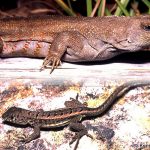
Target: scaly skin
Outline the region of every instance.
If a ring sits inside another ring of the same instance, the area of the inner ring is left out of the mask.
[[[110,107],[125,94],[131,89],[139,86],[143,86],[150,85],[150,80],[138,80],[134,81],[131,81],[127,82],[120,86],[115,89],[113,93],[109,96],[103,104],[96,108],[90,108],[86,106],[78,101],[78,96],[76,99],[72,99],[72,101],[66,101],[65,104],[66,108],[62,108],[54,110],[48,111],[39,110],[37,111],[32,111],[24,109],[17,107],[12,107],[7,110],[2,116],[4,122],[9,122],[20,125],[29,125],[34,128],[34,132],[26,139],[25,140],[26,143],[31,141],[39,137],[40,135],[40,128],[55,128],[64,126],[68,125],[76,131],[75,135],[70,143],[70,144],[74,142],[75,141],[77,141],[74,150],[77,149],[78,143],[79,145],[79,140],[85,135],[86,135],[90,137],[92,136],[88,134],[86,127],[81,123],[82,119],[82,118],[89,117],[96,117],[100,116],[110,109]]]
[[[32,57],[45,57],[42,68],[52,65],[52,70],[59,65],[61,60],[71,62],[94,61],[106,60],[122,53],[129,52],[144,50],[145,47],[150,47],[150,16],[126,17],[117,17],[113,16],[109,17],[67,17],[49,16],[42,18],[38,17],[24,18],[13,18],[0,20],[0,37],[1,57],[25,56]]]

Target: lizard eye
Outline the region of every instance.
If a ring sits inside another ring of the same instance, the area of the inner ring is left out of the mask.
[[[10,119],[10,121],[15,121],[15,117],[11,116]]]
[[[150,31],[150,24],[149,26],[145,26],[144,28],[146,31]]]
[[[141,27],[146,31],[150,31],[150,25],[142,24],[141,23]]]

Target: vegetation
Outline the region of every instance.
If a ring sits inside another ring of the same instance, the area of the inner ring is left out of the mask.
[[[149,0],[10,0],[1,0],[0,3],[0,17],[24,16],[35,15],[60,15],[81,16],[92,16],[90,17],[97,16],[107,16],[111,15],[122,16],[120,15],[129,16],[145,14],[150,14],[150,4]]]

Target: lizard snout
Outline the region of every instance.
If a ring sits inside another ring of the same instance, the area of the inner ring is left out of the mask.
[[[12,107],[7,110],[6,111],[3,115],[2,113],[2,119],[5,121],[11,122],[9,121],[14,122],[15,118],[13,114],[14,114],[16,107]]]

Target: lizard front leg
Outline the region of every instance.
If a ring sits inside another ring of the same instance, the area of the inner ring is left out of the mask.
[[[36,125],[37,126],[34,126],[33,130],[34,130],[32,134],[28,137],[27,138],[22,140],[23,142],[27,143],[31,142],[31,141],[36,139],[36,138],[40,137],[40,127]]]
[[[84,45],[83,41],[84,41],[85,38],[79,33],[74,31],[65,31],[67,32],[62,32],[57,35],[54,39],[50,47],[49,52],[46,58],[44,59],[43,64],[41,68],[41,70],[47,67],[51,66],[51,71],[50,73],[61,64],[61,59],[67,50],[67,48],[69,48],[73,50],[75,54],[76,52],[78,55],[81,51]]]
[[[79,95],[77,92],[76,98],[70,98],[70,101],[65,101],[64,105],[67,107],[74,107],[72,108],[77,107],[87,107],[87,103],[86,102],[82,103],[78,100],[79,96]]]

